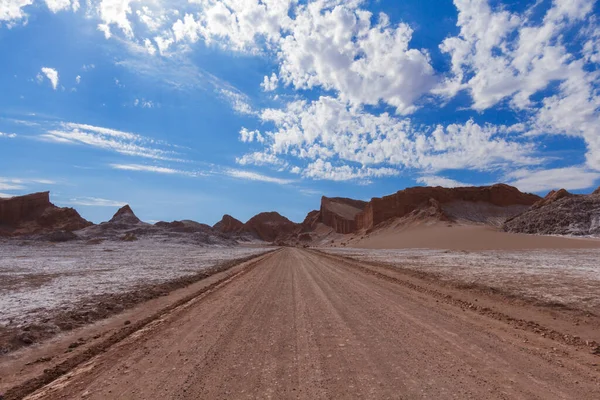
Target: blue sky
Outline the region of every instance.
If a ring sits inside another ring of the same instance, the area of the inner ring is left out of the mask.
[[[118,206],[128,202],[143,220],[191,219],[213,224],[226,212],[244,221],[260,211],[275,210],[299,222],[309,210],[318,208],[321,195],[367,199],[417,185],[461,186],[505,182],[539,195],[561,186],[575,192],[588,192],[600,184],[600,45],[599,4],[593,0],[515,1],[482,0],[390,1],[197,0],[193,1],[73,0],[0,0],[0,194],[9,196],[50,189],[55,204],[76,207],[84,217],[97,222],[110,218]]]

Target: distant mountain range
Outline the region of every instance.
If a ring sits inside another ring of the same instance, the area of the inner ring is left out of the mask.
[[[512,232],[540,234],[599,235],[600,231],[600,188],[590,195],[573,195],[564,190],[550,192],[545,198],[523,192],[502,183],[490,186],[449,188],[435,187],[415,187],[401,190],[391,195],[372,199],[368,202],[346,198],[334,198],[322,197],[319,210],[310,211],[302,223],[295,223],[276,212],[261,212],[244,223],[226,214],[214,227],[188,220],[149,224],[141,221],[128,205],[118,210],[110,221],[96,225],[82,218],[74,208],[59,208],[51,203],[49,192],[0,199],[0,236],[60,241],[77,239],[128,240],[151,236],[161,240],[177,240],[206,245],[230,246],[237,243],[257,241],[279,244],[320,244],[334,235],[367,234],[392,224],[403,229],[436,223],[489,225]]]

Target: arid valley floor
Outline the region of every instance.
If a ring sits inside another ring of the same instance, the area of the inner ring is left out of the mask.
[[[600,193],[582,196],[551,193],[545,200],[502,186],[461,189],[434,189],[421,198],[422,189],[397,192],[385,207],[396,211],[399,200],[409,211],[365,228],[363,220],[375,224],[378,203],[323,198],[320,210],[312,212],[298,225],[275,213],[261,213],[244,224],[227,215],[213,227],[191,221],[158,222],[152,225],[140,221],[128,206],[121,208],[110,221],[95,225],[83,220],[74,210],[55,208],[44,193],[13,200],[21,209],[32,199],[44,209],[8,227],[9,235],[0,240],[0,393],[3,399],[354,399],[449,399],[600,399],[600,241],[596,233]],[[559,233],[531,234],[531,229],[563,230]],[[455,200],[458,195],[471,199],[474,193],[488,200]],[[61,229],[47,230],[48,218]],[[572,205],[579,214],[563,210]],[[507,219],[503,229],[496,221]]]

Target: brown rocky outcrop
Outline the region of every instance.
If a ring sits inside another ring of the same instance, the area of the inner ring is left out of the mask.
[[[237,233],[242,231],[244,227],[244,223],[229,215],[225,214],[220,221],[213,225],[213,228],[218,231],[224,233]]]
[[[56,231],[72,231],[84,228],[93,224],[84,219],[72,208],[61,208],[56,206],[50,202],[49,192],[41,192],[32,194],[3,199],[0,200],[0,234],[5,236],[37,234],[38,233],[48,233]]]
[[[544,198],[535,203],[532,207],[535,208],[539,208],[546,205],[554,202],[561,199],[561,198],[568,197],[572,196],[572,194],[568,192],[568,191],[564,189],[561,189],[557,191],[553,190],[548,193]]]
[[[355,220],[357,229],[369,229],[391,218],[400,218],[406,216],[416,210],[430,205],[432,199],[442,205],[459,201],[475,203],[481,202],[501,207],[518,205],[529,206],[540,200],[539,196],[520,192],[518,189],[504,184],[497,184],[492,186],[448,188],[438,187],[416,187],[404,189],[392,195],[372,199],[366,206],[364,210],[356,215]]]
[[[336,232],[344,234],[353,232],[357,230],[357,223],[355,219],[357,215],[364,210],[367,203],[363,201],[346,198],[328,198],[323,196],[321,200],[320,217],[320,222],[333,228]]]
[[[589,195],[577,195],[569,193],[565,190],[551,191],[546,197],[529,210],[513,218],[506,221],[503,227],[505,231],[516,233],[555,235],[600,235],[600,192],[596,191]]]
[[[600,195],[600,187],[599,187],[591,194],[596,195]]]
[[[124,205],[126,206],[121,207],[108,222],[112,224],[134,225],[138,224],[142,222],[135,214],[129,205]]]
[[[320,217],[321,215],[319,210],[313,210],[308,213],[304,220],[300,225],[300,233],[303,233],[310,232],[316,229],[317,224],[320,222]]]
[[[299,225],[282,216],[276,212],[263,212],[253,217],[244,224],[243,230],[252,234],[264,241],[272,242],[278,239],[286,238],[297,230]]]

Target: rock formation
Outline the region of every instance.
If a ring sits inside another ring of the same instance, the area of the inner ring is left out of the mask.
[[[320,217],[320,222],[333,228],[336,232],[345,234],[347,233],[351,233],[357,230],[357,222],[355,219],[358,214],[364,210],[367,203],[363,201],[344,198],[328,198],[323,196],[321,200]]]
[[[596,190],[591,195],[577,195],[569,193],[562,189],[558,191],[552,191],[542,200],[529,210],[505,222],[504,229],[509,232],[519,233],[565,235],[600,235],[600,191]]]
[[[244,227],[244,223],[229,215],[225,214],[220,221],[216,223],[213,227],[216,230],[223,233],[238,233],[242,231]]]
[[[406,216],[416,210],[430,205],[430,201],[434,200],[440,204],[442,208],[449,204],[456,202],[483,203],[498,207],[517,206],[523,206],[528,207],[540,200],[539,196],[523,193],[513,187],[503,184],[497,184],[492,186],[448,188],[438,187],[418,187],[408,188],[391,195],[380,198],[373,198],[366,206],[364,210],[356,215],[355,220],[357,229],[370,229],[387,220]]]
[[[298,224],[295,223],[275,212],[263,212],[253,217],[244,224],[243,230],[255,235],[258,238],[265,241],[272,242],[278,239],[286,238],[298,229]]]
[[[61,208],[56,206],[50,202],[49,192],[41,192],[32,194],[3,199],[0,199],[0,235],[5,236],[28,235],[42,233],[49,233],[57,231],[72,231],[84,228],[93,224],[84,219],[72,208]]]

